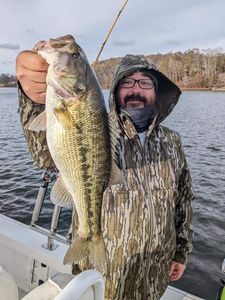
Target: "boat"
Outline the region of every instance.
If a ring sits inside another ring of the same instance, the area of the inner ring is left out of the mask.
[[[60,213],[60,207],[55,206],[52,216],[51,229],[46,229],[36,225],[39,217],[47,188],[51,177],[44,175],[44,183],[40,188],[34,208],[31,224],[30,226],[24,224],[13,219],[0,214],[0,300],[54,300],[104,300],[104,281],[102,275],[98,272],[94,270],[90,270],[84,271],[78,275],[73,275],[71,266],[63,265],[63,260],[66,252],[69,246],[69,239],[56,233],[56,229]],[[204,300],[184,291],[169,286],[160,300]]]

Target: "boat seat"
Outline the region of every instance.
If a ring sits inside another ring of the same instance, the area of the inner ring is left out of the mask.
[[[98,272],[94,270],[87,270],[74,277],[74,279],[69,282],[61,291],[55,298],[55,300],[104,300],[104,280],[101,274]]]
[[[19,294],[17,286],[15,281],[13,277],[1,266],[0,267],[0,300],[18,300],[19,298]]]
[[[32,291],[21,300],[85,300],[104,300],[104,281],[102,275],[98,272],[94,270],[87,270],[75,276],[71,274],[63,273],[58,273],[53,276],[47,281]]]

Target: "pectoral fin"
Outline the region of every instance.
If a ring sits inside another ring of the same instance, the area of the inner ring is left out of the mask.
[[[71,208],[73,207],[73,200],[72,196],[68,190],[61,176],[59,175],[52,189],[50,196],[50,200],[55,204],[62,207]]]
[[[28,127],[28,130],[39,132],[40,131],[45,131],[46,129],[47,120],[46,119],[46,112],[44,111],[38,115],[30,124]]]

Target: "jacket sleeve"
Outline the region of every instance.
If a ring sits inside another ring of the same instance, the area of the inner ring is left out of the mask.
[[[192,251],[192,238],[193,234],[192,223],[193,217],[192,202],[195,197],[190,174],[182,145],[180,140],[180,145],[179,150],[180,154],[181,168],[180,175],[178,179],[178,192],[176,201],[175,214],[176,241],[177,246],[175,255],[174,260],[179,263],[186,264],[187,262],[187,254]]]
[[[30,152],[35,166],[43,169],[49,171],[55,171],[56,167],[51,157],[48,147],[46,137],[46,132],[44,131],[36,132],[28,130],[28,127],[35,117],[41,113],[45,109],[45,105],[41,104],[36,104],[24,94],[20,85],[18,81],[19,108],[20,114],[20,119],[22,127],[28,146]]]

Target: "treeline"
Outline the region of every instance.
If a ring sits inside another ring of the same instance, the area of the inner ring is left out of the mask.
[[[192,49],[184,52],[179,52],[173,53],[142,56],[153,62],[157,67],[173,81],[177,83],[180,88],[202,88],[211,89],[216,88],[221,89],[225,89],[225,53],[219,50],[205,50],[201,51],[198,49]],[[96,68],[96,72],[102,87],[108,89],[110,86],[117,66],[122,58],[111,58],[97,63]]]
[[[5,74],[1,74],[0,77],[0,86],[8,87],[12,86],[16,86],[16,77],[13,75]]]
[[[206,50],[193,49],[183,52],[160,54],[142,56],[153,62],[157,67],[181,88],[186,88],[225,89],[225,53],[218,49],[214,50]],[[112,58],[97,62],[95,69],[96,73],[102,87],[106,89],[110,88],[116,69],[122,58]],[[0,86],[16,86],[16,78],[14,75],[4,74],[0,74]]]

